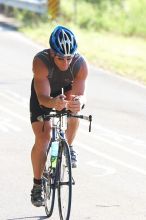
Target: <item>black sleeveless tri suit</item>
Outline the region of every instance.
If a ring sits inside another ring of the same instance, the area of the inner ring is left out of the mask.
[[[54,60],[50,53],[50,49],[46,49],[36,54],[35,59],[36,57],[40,59],[41,59],[43,63],[47,66],[48,70],[48,79],[50,84],[51,90],[51,97],[55,97],[61,94],[61,88],[64,88],[64,92],[66,92],[72,89],[72,84],[83,62],[85,62],[83,57],[79,54],[75,54],[68,69],[66,71],[62,71],[58,68],[54,62]],[[42,108],[39,103],[38,100],[34,87],[34,78],[32,81],[31,87],[30,106],[30,113],[31,123],[37,121],[37,117],[39,116],[43,116],[46,112],[48,113],[50,109],[46,108]]]

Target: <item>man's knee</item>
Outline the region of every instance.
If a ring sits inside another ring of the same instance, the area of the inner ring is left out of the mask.
[[[35,136],[35,145],[38,146],[42,146],[42,147],[47,145],[49,143],[51,136],[51,126],[49,122],[47,123],[46,121],[45,124],[41,123],[33,123],[33,129]]]
[[[48,144],[50,140],[50,137],[46,136],[48,137],[39,137],[41,136],[35,138],[35,144],[38,145],[44,146]]]
[[[77,118],[69,118],[68,123],[69,128],[70,127],[75,126],[75,127],[79,125],[79,119]]]

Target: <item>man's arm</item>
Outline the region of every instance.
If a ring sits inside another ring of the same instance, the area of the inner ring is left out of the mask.
[[[33,62],[33,66],[34,80],[34,86],[38,99],[40,105],[50,108],[54,108],[57,110],[61,110],[65,107],[66,103],[66,101],[65,101],[58,96],[54,98],[50,96],[51,92],[50,84],[48,78],[48,69],[44,63],[38,58],[35,58]]]
[[[77,112],[81,110],[83,105],[84,105],[86,100],[85,97],[85,92],[87,79],[88,73],[88,68],[86,62],[83,62],[81,67],[73,83],[71,93],[70,92],[71,101],[69,101],[68,105],[68,109],[72,111],[73,112]]]

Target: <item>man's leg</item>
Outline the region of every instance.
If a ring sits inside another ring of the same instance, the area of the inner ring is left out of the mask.
[[[68,121],[66,133],[66,137],[69,145],[72,145],[74,139],[76,135],[79,125],[79,119],[75,118],[68,118]]]
[[[72,168],[78,167],[77,166],[76,152],[74,150],[72,145],[73,141],[75,138],[79,125],[79,119],[75,118],[69,118],[68,120],[68,124],[67,128],[66,135],[67,140],[70,147],[71,156]]]
[[[50,139],[50,131],[51,129],[50,122],[45,122],[44,130],[42,129],[43,127],[43,122],[35,122],[31,124],[35,135],[35,143],[32,149],[31,156],[33,170],[34,176],[34,184],[33,188],[31,192],[31,199],[32,203],[36,206],[41,206],[43,202],[42,193],[42,180],[41,180],[43,172],[45,166],[46,158],[46,153],[47,149]]]

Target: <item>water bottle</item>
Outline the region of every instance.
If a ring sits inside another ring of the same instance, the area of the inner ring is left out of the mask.
[[[51,145],[51,164],[52,168],[56,168],[57,160],[58,153],[59,143],[58,141],[53,141]]]

